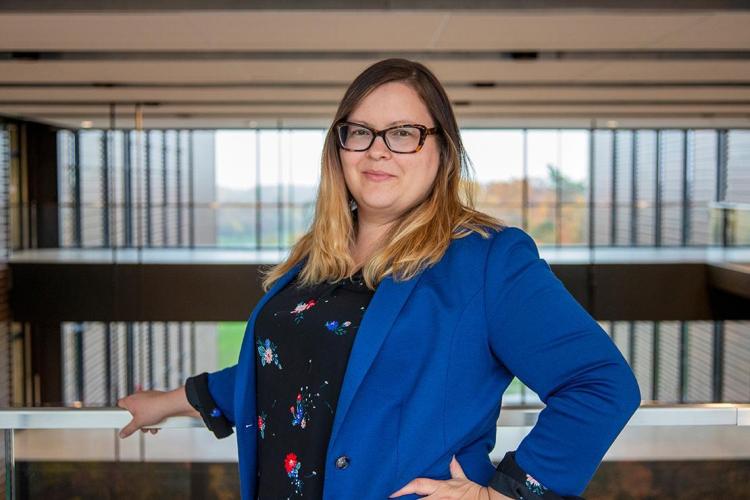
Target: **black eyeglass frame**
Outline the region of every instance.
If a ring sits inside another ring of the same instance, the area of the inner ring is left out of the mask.
[[[358,123],[346,121],[339,121],[334,127],[337,142],[340,147],[348,151],[360,152],[368,150],[374,142],[377,136],[381,136],[388,149],[393,153],[402,154],[411,154],[419,152],[421,150],[428,135],[437,134],[438,127],[429,128],[423,125],[419,124],[406,123],[387,128],[379,131],[365,125]],[[404,127],[412,127],[417,128],[420,132],[420,137],[419,142],[415,150],[408,152],[394,151],[389,144],[385,134],[389,131],[395,129]],[[350,126],[355,126],[364,128],[368,130],[372,133],[371,142],[363,149],[354,149],[344,146],[341,137],[340,128],[347,125]]]

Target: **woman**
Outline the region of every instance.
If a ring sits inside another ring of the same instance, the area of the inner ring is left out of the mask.
[[[310,230],[294,245],[287,260],[269,270],[262,284],[266,292],[248,320],[238,363],[229,368],[188,378],[185,385],[172,391],[141,391],[117,402],[134,415],[121,437],[154,425],[170,415],[198,414],[220,439],[237,430],[242,499],[308,498],[341,499],[425,498],[438,499],[579,498],[607,450],[640,404],[640,392],[630,367],[603,329],[571,296],[539,255],[534,241],[523,231],[473,209],[466,158],[450,102],[437,78],[423,65],[402,59],[387,59],[368,67],[347,89],[325,141],[316,211]],[[494,447],[502,394],[516,375],[546,403],[532,431],[495,468],[488,456]]]

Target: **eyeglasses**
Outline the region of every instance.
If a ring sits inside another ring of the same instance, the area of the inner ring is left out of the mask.
[[[336,136],[340,147],[349,151],[365,151],[370,148],[377,136],[382,136],[387,147],[394,153],[415,153],[421,150],[427,136],[438,132],[436,127],[431,128],[418,124],[405,124],[392,127],[379,131],[357,123],[343,121],[335,124]]]

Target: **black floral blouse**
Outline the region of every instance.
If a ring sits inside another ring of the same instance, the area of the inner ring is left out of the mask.
[[[268,301],[258,315],[255,327],[256,396],[258,444],[258,500],[290,499],[299,498],[322,499],[326,454],[339,394],[352,346],[361,320],[374,292],[364,284],[360,270],[351,277],[335,282],[300,288],[296,280],[292,280]],[[528,475],[515,463],[514,452],[507,452],[489,486],[512,498],[525,499],[552,499],[581,497],[560,497]],[[231,424],[221,413],[208,391],[207,376],[205,372],[186,379],[185,389],[189,403],[199,411],[207,427],[220,439],[233,433]]]

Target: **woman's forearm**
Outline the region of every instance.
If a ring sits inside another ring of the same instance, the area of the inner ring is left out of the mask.
[[[175,389],[167,392],[168,403],[170,410],[170,415],[179,416],[190,416],[200,418],[200,414],[188,401],[184,385],[183,385]]]

